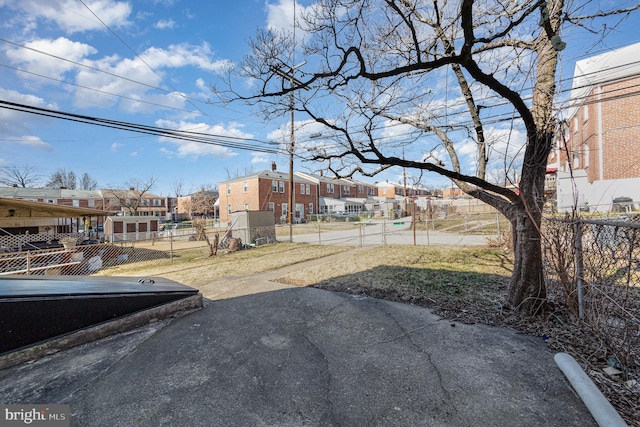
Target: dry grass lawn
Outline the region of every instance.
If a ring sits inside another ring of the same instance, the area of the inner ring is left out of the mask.
[[[234,275],[250,275],[273,270],[292,265],[329,256],[349,249],[340,247],[301,245],[285,243],[261,246],[250,250],[246,250],[229,253],[222,251],[215,257],[208,256],[208,250],[200,243],[196,248],[177,251],[172,260],[166,259],[136,262],[104,269],[97,275],[118,276],[150,276],[163,277],[190,286],[194,286]]]

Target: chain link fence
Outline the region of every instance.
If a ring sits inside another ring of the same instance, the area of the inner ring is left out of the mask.
[[[633,378],[640,368],[640,217],[632,221],[595,220],[569,218],[546,220],[543,225],[545,265],[549,292],[561,294],[572,312],[586,323],[594,335],[598,337],[608,355],[608,364]]]
[[[136,235],[147,239],[141,240],[130,239],[130,235],[111,234],[104,244],[104,236],[73,234],[0,236],[0,275],[18,274],[23,275],[81,275],[94,274],[107,268],[154,260],[171,263],[176,256],[182,256],[191,250],[213,256],[216,247],[222,250],[231,250],[278,241],[331,245],[371,246],[393,244],[409,245],[448,244],[486,244],[489,237],[496,238],[507,226],[503,217],[495,215],[455,215],[450,218],[436,218],[422,213],[415,216],[415,228],[411,218],[392,220],[369,220],[361,221],[355,217],[341,217],[305,224],[279,225],[267,233],[261,230],[229,229],[211,224],[206,227],[177,227],[157,232]]]
[[[178,235],[169,234],[155,237],[149,240],[127,241],[121,241],[113,243],[94,243],[96,240],[84,240],[67,238],[64,244],[52,245],[48,248],[5,252],[0,254],[0,275],[91,275],[108,268],[150,261],[172,263],[173,259],[194,251],[199,255],[206,255],[210,253],[211,245],[203,235],[198,240],[195,233],[185,233]],[[217,231],[212,230],[205,234],[213,240]]]

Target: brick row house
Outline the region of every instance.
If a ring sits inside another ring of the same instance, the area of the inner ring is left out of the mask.
[[[120,215],[135,216],[155,216],[165,219],[170,211],[170,199],[166,197],[140,191],[130,187],[128,190],[114,189],[103,189],[99,191],[102,195],[99,208],[112,211],[120,211]]]
[[[311,181],[317,188],[318,199],[317,202],[319,214],[329,214],[333,212],[344,212],[355,215],[360,215],[364,212],[370,210],[372,203],[366,203],[372,200],[376,193],[376,187],[372,185],[365,183],[348,179],[343,179],[327,177],[321,173],[317,174],[313,174],[301,172],[296,172],[295,175]]]
[[[548,173],[553,174],[547,179],[549,190],[556,189],[556,208],[560,211],[570,211],[576,202],[579,210],[604,211],[611,210],[614,201],[621,198],[640,201],[640,100],[637,88],[640,83],[640,42],[576,62],[569,105],[554,148],[549,157]]]
[[[67,206],[107,211],[124,215],[153,216],[165,219],[167,214],[168,198],[148,193],[141,195],[139,191],[133,189],[123,190],[106,189],[100,190],[83,190],[60,188],[37,188],[3,187],[0,190],[0,197],[24,200],[62,206]],[[59,232],[74,233],[88,227],[94,229],[103,224],[106,217],[83,217],[78,219],[48,220],[51,224],[43,222],[43,227],[54,228]]]
[[[273,163],[271,169],[221,182],[219,188],[219,213],[221,223],[229,222],[232,213],[240,211],[272,211],[275,219],[276,223],[287,223],[289,208],[289,174],[277,171]],[[307,221],[309,216],[317,213],[318,203],[318,190],[313,181],[294,174],[293,180],[294,186],[294,203],[295,207],[293,211],[295,223]]]
[[[385,217],[389,215],[397,215],[406,212],[405,199],[410,205],[412,197],[429,196],[429,192],[421,186],[407,186],[386,182],[371,184],[351,179],[336,178],[324,176],[321,172],[315,174],[304,172],[294,172],[295,222],[304,222],[312,215],[318,214],[345,213],[356,216]],[[272,163],[271,169],[221,182],[219,189],[219,213],[221,222],[229,222],[232,213],[242,211],[259,211],[269,210],[273,212],[276,223],[287,223],[289,205],[289,174],[277,171],[275,163]]]

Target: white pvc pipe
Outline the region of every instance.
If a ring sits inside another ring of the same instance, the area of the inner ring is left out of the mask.
[[[586,406],[597,423],[601,427],[628,427],[628,426],[617,411],[595,385],[572,356],[565,353],[558,353],[553,357],[557,364],[569,381]]]

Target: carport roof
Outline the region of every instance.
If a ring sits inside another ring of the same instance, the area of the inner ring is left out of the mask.
[[[24,218],[41,217],[50,218],[69,217],[92,216],[107,216],[113,212],[95,209],[69,206],[17,199],[0,197],[0,217],[5,218],[9,216],[15,216],[17,218]],[[15,210],[14,215],[9,214],[9,210]]]

